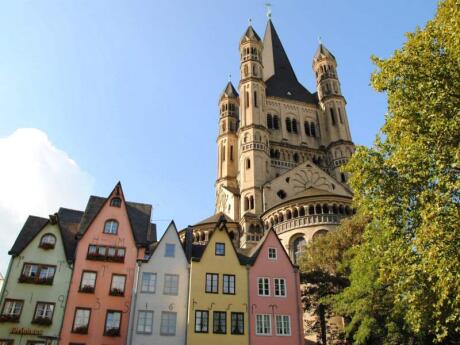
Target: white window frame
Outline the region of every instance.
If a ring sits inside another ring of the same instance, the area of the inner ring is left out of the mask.
[[[165,336],[175,336],[177,331],[177,312],[162,311],[161,315],[160,330],[160,335]],[[170,332],[172,329],[170,322],[174,319],[174,332]],[[173,318],[169,317],[173,316]]]
[[[139,310],[138,312],[136,329],[136,333],[141,334],[152,334],[153,332],[154,311],[150,310]],[[141,313],[145,314],[144,315],[144,323],[141,324],[140,321],[141,317]],[[148,320],[147,315],[151,315],[151,319],[150,326],[146,321]],[[150,331],[145,329],[149,327]],[[142,326],[141,330],[139,329],[140,327],[138,326]]]
[[[271,319],[271,315],[269,314],[256,314],[255,330],[255,334],[259,336],[271,336],[272,334]],[[260,320],[262,323],[261,327],[263,329],[267,320],[268,318],[268,332],[266,333],[262,332],[258,332],[258,324]]]
[[[271,260],[277,260],[277,248],[271,247],[269,247],[268,250],[268,259]],[[274,253],[274,257],[270,254],[273,253]]]
[[[276,315],[275,318],[275,327],[276,335],[279,336],[291,336],[291,319],[289,315]],[[280,334],[278,326],[279,324],[279,320],[281,323],[281,332]],[[287,329],[286,331],[285,322],[287,319]],[[286,333],[284,332],[289,331]]]
[[[287,297],[287,288],[286,279],[284,278],[274,278],[274,296],[277,297]],[[280,287],[281,287],[280,283],[283,282],[284,292],[284,294],[278,294],[277,291],[277,289],[279,293],[281,291]]]
[[[52,320],[54,312],[55,305],[54,303],[44,302],[37,302],[35,313],[34,315],[34,319],[39,317],[41,318],[45,318],[51,320]]]
[[[177,296],[179,291],[179,275],[175,274],[166,274],[164,275],[163,290],[163,294],[166,295],[170,295]],[[170,286],[169,284],[167,287],[167,280],[170,278],[175,278],[175,279],[177,283],[175,287],[175,289],[171,288],[174,286],[172,285]],[[174,291],[172,290],[175,290],[175,294]]]
[[[157,275],[156,273],[148,272],[142,272],[141,279],[141,283],[140,292],[143,293],[150,293],[155,294],[156,292],[157,279]],[[144,289],[144,276],[146,276],[149,275],[150,277],[149,283],[147,289]],[[152,285],[153,285],[153,289],[154,290],[150,291],[151,285]],[[150,283],[153,279],[153,284]]]
[[[266,277],[258,277],[257,280],[257,290],[258,296],[262,296],[267,297],[265,296],[270,296],[270,278]],[[261,295],[260,292],[260,284],[261,280],[265,280],[264,281],[263,293]],[[268,289],[268,293],[265,293],[265,287],[269,288]],[[265,285],[265,281],[266,279],[266,283]]]

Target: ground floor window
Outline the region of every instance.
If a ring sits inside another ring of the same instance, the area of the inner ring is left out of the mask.
[[[263,315],[256,315],[256,335],[271,335],[271,319],[270,315],[266,314],[261,314]]]
[[[106,316],[106,320],[105,324],[104,335],[109,336],[119,336],[120,334],[121,315],[121,311],[118,311],[108,310]]]
[[[162,312],[161,317],[160,334],[163,335],[170,336],[174,336],[176,333],[176,327],[177,313],[173,312]]]
[[[198,333],[208,333],[209,311],[198,310],[196,311],[195,312],[195,332]]]
[[[291,335],[291,331],[290,318],[288,315],[276,315],[276,334],[278,335],[287,336]]]
[[[232,312],[231,315],[231,333],[234,334],[240,335],[244,334],[244,313],[240,313]]]
[[[213,333],[221,334],[225,334],[226,332],[226,312],[218,311],[214,311],[213,316]]]

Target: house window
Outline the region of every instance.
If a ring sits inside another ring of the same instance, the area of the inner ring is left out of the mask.
[[[0,318],[0,321],[5,322],[19,322],[20,317],[24,303],[24,301],[22,300],[6,299],[5,300]]]
[[[274,279],[275,289],[275,296],[280,297],[285,297],[286,295],[286,283],[285,279],[281,278],[276,278]]]
[[[173,312],[162,312],[161,316],[160,335],[171,336],[177,335],[176,334],[176,325],[177,313]]]
[[[206,276],[206,281],[205,292],[208,293],[218,293],[218,274],[214,273],[207,273]]]
[[[244,313],[231,312],[231,334],[241,335],[244,334]]]
[[[83,271],[81,279],[79,291],[82,292],[89,293],[93,293],[95,289],[96,280],[97,276],[97,273],[92,271]]]
[[[178,275],[166,274],[164,276],[164,287],[163,294],[168,295],[178,295],[178,291],[179,277]]]
[[[12,339],[0,339],[0,345],[14,345],[14,340]]]
[[[125,248],[119,247],[110,247],[95,245],[89,245],[88,250],[87,256],[87,260],[107,261],[116,262],[120,262],[120,263],[124,262],[125,254],[126,251]]]
[[[199,310],[195,310],[195,333],[208,333],[209,313],[208,311]]]
[[[291,331],[290,318],[288,315],[276,315],[276,335],[281,336],[289,336],[291,335]]]
[[[52,322],[55,304],[54,303],[38,302],[37,301],[34,317],[32,323],[36,324],[45,325],[50,325]]]
[[[224,256],[225,254],[225,244],[223,243],[216,243],[215,246],[215,255],[218,256]]]
[[[36,264],[32,264],[26,263],[23,267],[22,273],[19,279],[19,283],[32,283],[37,284],[52,285],[54,278],[56,267],[52,266]]]
[[[124,275],[113,274],[112,276],[112,280],[109,294],[112,296],[124,296],[126,276]]]
[[[154,312],[152,311],[139,311],[138,314],[137,327],[136,329],[137,333],[147,334],[151,334],[153,329],[153,320]]]
[[[154,273],[150,273],[144,272],[142,273],[141,292],[155,293],[156,291],[156,279],[157,275]]]
[[[258,295],[261,296],[268,296],[270,295],[269,282],[269,278],[258,278]]]
[[[118,230],[118,222],[115,220],[111,219],[106,221],[104,227],[104,233],[107,234],[117,234]]]
[[[268,251],[268,259],[272,260],[276,260],[277,258],[277,252],[276,248],[269,248]]]
[[[292,132],[291,121],[291,119],[290,118],[286,118],[285,123],[286,121],[286,130],[290,133]]]
[[[106,316],[105,326],[104,331],[104,335],[107,336],[120,336],[121,315],[121,311],[118,311],[108,310]]]
[[[117,207],[121,207],[121,199],[117,197],[111,199],[110,206]]]
[[[47,234],[43,235],[40,241],[39,247],[43,249],[52,249],[55,247],[56,241],[56,237],[52,234]]]
[[[235,294],[235,275],[228,275],[224,274],[223,277],[223,293],[226,294]]]
[[[226,332],[226,312],[218,311],[214,311],[213,314],[213,333],[220,334],[225,334]]]
[[[90,309],[82,308],[76,308],[75,312],[74,321],[73,325],[72,330],[73,333],[86,334],[88,333],[88,329],[91,312],[91,310]]]
[[[266,314],[262,314],[260,315],[256,315],[256,335],[271,335],[271,319],[270,315]]]
[[[175,244],[172,244],[166,243],[165,248],[165,257],[174,257],[175,255]]]

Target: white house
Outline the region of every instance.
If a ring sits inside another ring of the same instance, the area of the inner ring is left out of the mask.
[[[137,282],[133,294],[128,341],[128,345],[149,345],[153,344],[170,345],[184,345],[186,338],[186,327],[187,305],[189,271],[187,258],[179,238],[175,224],[172,221],[160,240],[153,249],[151,254],[144,260],[139,261]]]

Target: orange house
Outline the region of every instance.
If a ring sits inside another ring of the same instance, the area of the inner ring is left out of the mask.
[[[60,344],[64,345],[79,344],[93,344],[122,345],[126,344],[132,292],[136,268],[136,259],[144,257],[145,251],[152,242],[156,240],[156,226],[150,222],[152,205],[129,202],[125,201],[121,185],[119,182],[110,195],[106,198],[94,196],[90,197],[80,224],[78,235],[78,242],[75,254],[74,265],[62,329]]]

